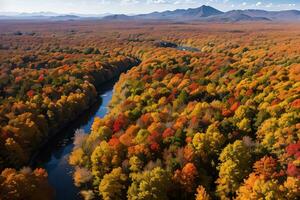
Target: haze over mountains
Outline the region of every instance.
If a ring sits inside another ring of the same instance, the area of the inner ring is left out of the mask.
[[[27,13],[7,12],[0,12],[0,19],[4,19],[31,20],[73,20],[92,19],[100,19],[106,16],[112,15],[111,13],[97,14],[81,14],[75,13],[61,14],[53,12],[39,12]]]
[[[186,21],[199,21],[222,22],[227,22],[250,21],[300,21],[300,11],[296,10],[273,11],[257,10],[253,9],[243,10],[234,10],[226,12],[223,12],[212,7],[203,5],[203,6],[197,8],[183,9],[178,9],[173,11],[155,12],[147,14],[136,15],[132,16],[122,15],[112,15],[104,17],[103,19],[110,20],[163,20]]]
[[[119,14],[115,15],[108,14],[82,15],[74,13],[69,14],[65,15],[61,15],[54,13],[49,12],[27,13],[5,15],[0,13],[0,19],[21,19],[62,20],[81,20],[88,19],[117,20],[154,20],[177,21],[193,21],[216,22],[229,22],[252,21],[300,21],[300,11],[296,10],[271,11],[251,9],[243,10],[232,10],[227,12],[223,12],[210,6],[203,5],[203,6],[196,8],[182,9],[178,9],[173,11],[155,12],[150,13],[146,14],[132,15]]]

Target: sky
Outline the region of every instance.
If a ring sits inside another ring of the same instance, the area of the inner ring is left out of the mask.
[[[109,13],[118,14],[132,14],[147,13],[155,11],[174,10],[178,8],[194,8],[203,5],[210,5],[222,11],[226,11],[236,9],[253,9],[276,10],[300,9],[300,0],[0,0],[0,12],[24,12],[28,13],[35,12],[51,12],[62,13],[97,14]]]

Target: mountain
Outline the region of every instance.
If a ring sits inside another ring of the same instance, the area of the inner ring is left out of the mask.
[[[143,14],[131,16],[125,15],[113,15],[105,17],[102,19],[109,20],[127,20],[131,19],[142,20],[178,20],[182,21],[191,20],[197,20],[200,18],[208,17],[210,16],[223,14],[224,13],[212,7],[203,5],[204,6],[198,7],[200,8],[179,9],[172,11],[157,12],[153,12],[148,14]]]
[[[73,20],[80,19],[80,17],[76,15],[58,15],[60,16],[55,16],[51,17],[51,19],[56,20]]]
[[[39,12],[27,13],[7,12],[0,12],[0,19],[5,20],[53,20],[51,21],[60,20],[58,21],[65,20],[83,20],[96,19],[100,19],[106,16],[111,15],[110,13],[98,14],[80,14],[76,13],[62,14],[51,12]]]
[[[214,16],[209,17],[205,19],[201,19],[204,21],[217,22],[232,22],[253,21],[272,21],[268,18],[264,17],[251,16],[243,13],[244,12],[234,11],[231,11],[224,13],[220,15]]]
[[[143,20],[153,20],[157,21],[160,20],[182,22],[194,21],[213,22],[233,22],[256,21],[277,21],[296,22],[300,22],[300,11],[296,10],[270,11],[253,9],[241,10],[232,10],[227,12],[223,12],[214,8],[210,6],[203,5],[203,6],[197,8],[181,9],[177,9],[172,11],[154,12],[146,14],[133,15],[117,14],[112,15],[108,13],[104,14],[81,14],[71,13],[63,15],[51,12],[20,13],[8,12],[0,12],[0,19],[4,20],[9,19],[43,20],[91,20],[91,19],[95,20],[99,19],[113,21]]]
[[[182,9],[178,9],[173,11],[155,12],[148,14],[139,15],[135,16],[138,18],[145,19],[155,19],[174,20],[178,20],[176,19],[184,20],[188,20],[197,19],[202,17],[206,17],[216,15],[218,15],[224,13],[212,7],[203,5],[204,6],[202,6],[198,8]]]
[[[299,21],[300,19],[300,11],[296,10],[292,10],[274,11],[257,10],[251,9],[247,9],[249,10],[238,10],[236,11],[247,15],[253,17],[260,17],[267,18],[274,21]]]
[[[153,12],[148,14],[143,14],[130,16],[122,14],[118,15],[113,15],[107,16],[102,19],[107,20],[161,20],[184,21],[195,21],[218,22],[232,22],[255,21],[300,21],[300,11],[296,10],[271,11],[259,10],[252,9],[244,10],[234,10],[226,12],[223,12],[212,7],[204,5],[198,8],[179,9],[172,11],[157,12]]]
[[[134,18],[133,16],[129,16],[124,14],[116,14],[114,15],[109,15],[102,18],[104,20],[133,20]]]

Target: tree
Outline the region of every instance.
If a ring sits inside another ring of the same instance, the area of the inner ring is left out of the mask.
[[[112,132],[110,128],[106,126],[101,126],[97,128],[94,125],[93,130],[92,132],[91,130],[91,134],[89,134],[82,148],[85,154],[90,155],[95,147],[97,145],[103,141],[107,141],[106,142],[111,138],[112,134]],[[76,147],[75,146],[74,151],[76,151]]]
[[[132,180],[132,184],[130,186],[128,190],[127,195],[128,200],[156,200],[154,199],[161,200],[167,200],[167,190],[170,185],[170,177],[167,171],[166,171],[159,167],[157,167],[150,171],[145,171],[141,173],[132,173],[130,176]]]
[[[5,168],[2,172],[0,176],[0,195],[1,199],[6,200],[31,199],[36,200],[41,199],[50,200],[54,198],[54,191],[50,186],[47,181],[47,172],[43,169],[38,168],[33,171],[29,168],[24,168],[17,172],[15,169]]]
[[[140,129],[137,134],[135,138],[134,139],[134,143],[139,144],[140,144],[144,143],[150,134],[150,132],[148,130],[144,129]]]
[[[92,175],[90,171],[85,168],[76,167],[75,170],[73,177],[75,184],[77,187],[81,186],[81,185],[86,183],[90,181],[92,179]]]
[[[225,141],[225,137],[220,133],[216,124],[211,124],[208,128],[206,132],[207,133],[196,133],[193,138],[192,143],[196,151],[202,158],[205,162],[211,156],[219,155],[218,154],[221,148]]]
[[[132,156],[131,158],[130,156],[129,163],[130,167],[129,169],[133,172],[137,172],[141,170],[143,166],[144,163],[139,159],[140,158],[136,156]]]
[[[251,167],[251,155],[250,148],[245,145],[242,140],[237,140],[232,144],[228,144],[223,150],[219,157],[220,162],[219,169],[219,177],[216,182],[217,184],[217,192],[221,199],[225,199],[227,197],[232,197],[237,189],[238,189],[244,178],[250,173]]]
[[[95,179],[95,180],[94,184],[98,185],[100,183],[100,179],[105,175],[105,173],[109,172],[113,164],[113,155],[114,157],[112,150],[109,145],[106,141],[102,141],[99,146],[96,147],[91,156],[92,169],[92,173]]]
[[[133,145],[134,141],[134,139],[137,135],[139,130],[139,127],[135,125],[131,125],[130,127],[126,129],[125,133],[120,136],[120,138],[119,138],[121,143],[126,146],[130,146]]]
[[[204,187],[200,185],[201,186],[198,186],[196,195],[194,196],[196,196],[195,200],[211,200],[210,196],[207,193]]]
[[[184,189],[184,191],[190,192],[194,191],[195,187],[196,187],[195,183],[197,179],[198,175],[198,173],[197,169],[193,163],[187,163],[183,168],[182,170],[176,170],[174,175],[174,179],[175,181],[180,183],[180,184]]]
[[[103,200],[121,200],[126,194],[126,188],[127,178],[126,174],[122,173],[122,170],[119,166],[118,168],[114,168],[110,173],[104,175],[104,176],[100,183],[99,188],[100,195],[102,196]]]
[[[262,176],[252,173],[242,186],[241,186],[237,192],[237,200],[243,200],[247,199],[251,200],[262,199],[285,199],[284,194],[280,189],[280,185],[277,180],[267,180]]]

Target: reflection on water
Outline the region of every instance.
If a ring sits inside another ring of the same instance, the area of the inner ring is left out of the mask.
[[[35,162],[34,167],[42,167],[46,169],[48,173],[49,179],[50,184],[55,188],[56,192],[56,199],[61,200],[73,200],[80,199],[79,192],[78,188],[74,186],[72,178],[72,172],[73,168],[68,164],[68,157],[73,148],[74,133],[76,129],[84,129],[85,132],[88,133],[94,120],[95,116],[102,117],[107,113],[107,106],[110,100],[111,100],[113,87],[116,81],[116,79],[100,86],[102,87],[98,89],[99,99],[95,105],[94,105],[77,119],[71,123],[68,127],[64,129],[53,138],[49,142],[40,152]]]

